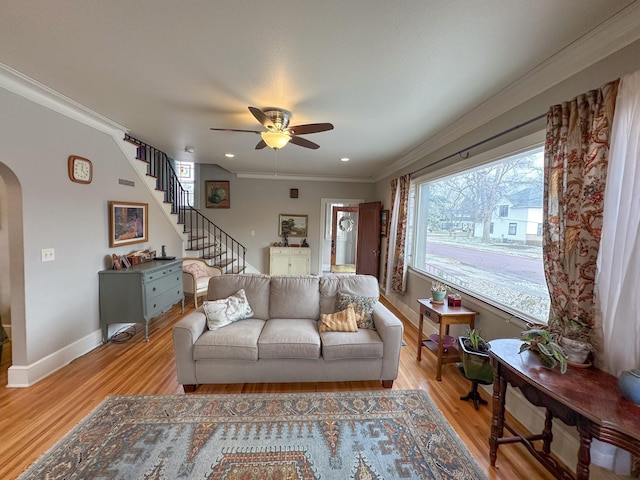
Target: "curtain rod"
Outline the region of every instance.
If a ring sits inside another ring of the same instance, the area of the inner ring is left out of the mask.
[[[501,132],[456,152],[438,160],[426,166],[419,168],[408,175],[413,176],[419,172],[456,156],[459,156],[463,159],[469,158],[468,152],[466,157],[461,154],[482,145],[502,136],[512,132],[522,127],[546,117],[546,113],[537,116],[529,120]]]

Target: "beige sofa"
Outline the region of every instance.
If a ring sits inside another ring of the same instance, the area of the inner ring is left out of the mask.
[[[373,308],[374,329],[359,328],[357,332],[319,331],[320,314],[334,313],[338,292],[366,297],[379,297],[377,278],[371,276],[359,275],[340,277],[293,276],[276,276],[239,274],[218,276],[210,279],[207,300],[226,299],[243,288],[254,316],[214,330],[208,330],[206,317],[202,306],[179,321],[173,328],[174,349],[178,382],[183,385],[185,392],[193,391],[200,384],[287,382],[310,382],[380,380],[384,386],[390,388],[397,377],[400,351],[403,333],[403,323],[377,300]]]

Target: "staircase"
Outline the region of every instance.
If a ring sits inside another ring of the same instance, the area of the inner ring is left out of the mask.
[[[205,259],[209,265],[220,267],[224,273],[243,273],[246,269],[246,248],[240,243],[208,219],[188,202],[188,192],[183,188],[169,159],[165,153],[126,134],[124,140],[136,146],[136,158],[146,164],[146,175],[155,181],[155,190],[163,194],[163,203],[169,206],[169,213],[176,216],[176,223],[182,226],[182,233],[185,239],[185,256]]]

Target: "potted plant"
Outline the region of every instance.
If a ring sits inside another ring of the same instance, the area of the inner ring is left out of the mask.
[[[561,346],[557,343],[555,335],[546,329],[538,326],[535,326],[521,333],[521,338],[524,343],[520,346],[519,353],[529,350],[534,351],[539,353],[539,357],[542,365],[550,369],[555,368],[559,363],[562,374],[566,373],[567,367],[567,358]]]
[[[557,335],[559,345],[562,347],[566,355],[568,362],[575,364],[586,364],[589,355],[593,350],[591,342],[591,328],[584,322],[571,318],[559,318],[550,322],[550,330]]]
[[[443,303],[446,295],[447,290],[447,286],[443,282],[437,281],[433,281],[431,287],[431,292],[432,298],[431,296],[433,302]]]
[[[459,342],[461,349],[462,362],[465,376],[470,380],[488,384],[493,382],[493,369],[489,362],[488,352],[490,348],[489,343],[482,338],[479,331],[475,329],[470,329],[467,337],[459,336]]]

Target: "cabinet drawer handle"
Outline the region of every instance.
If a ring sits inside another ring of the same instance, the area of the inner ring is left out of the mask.
[[[156,308],[156,304],[154,304],[153,306],[154,310]]]
[[[155,292],[156,291],[156,287],[153,287],[152,291]]]
[[[430,312],[425,310],[424,315],[427,315],[425,316],[430,317]]]

